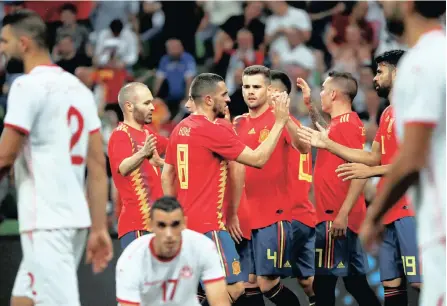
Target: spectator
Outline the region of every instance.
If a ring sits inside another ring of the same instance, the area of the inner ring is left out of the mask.
[[[84,53],[78,51],[75,47],[75,43],[71,35],[65,34],[59,37],[59,42],[53,50],[53,60],[55,60],[57,65],[58,65],[66,71],[75,74],[75,71],[78,67],[85,66],[87,67],[92,65],[91,58],[87,57]]]
[[[299,29],[299,38],[301,43],[305,43],[310,39],[312,28],[310,18],[306,11],[289,6],[286,1],[271,1],[266,3],[268,7],[272,12],[274,14],[268,17],[266,23],[266,33],[265,42],[274,50],[278,44],[284,43],[288,39],[285,37],[288,29],[295,28]]]
[[[89,34],[89,30],[84,26],[77,23],[77,7],[70,3],[68,3],[63,5],[60,9],[60,17],[62,24],[56,31],[56,44],[59,44],[63,37],[71,36],[74,44],[75,52],[85,53],[85,46],[88,41]]]
[[[240,30],[244,28],[251,32],[253,36],[254,49],[258,50],[263,42],[264,39],[265,25],[260,19],[263,9],[263,3],[259,1],[252,2],[247,2],[244,10],[244,14],[232,16],[223,24],[221,26],[217,34],[214,46],[214,62],[217,63],[220,59],[225,50],[236,48],[238,47],[233,45],[237,42],[237,35]]]
[[[130,69],[136,62],[138,58],[138,41],[134,32],[129,27],[125,27],[120,19],[115,19],[110,24],[109,28],[103,30],[99,33],[95,53],[95,63],[99,66],[107,66],[112,59],[115,63],[116,67]]]
[[[313,71],[316,67],[316,63],[314,55],[311,49],[304,44],[302,42],[300,35],[300,30],[295,24],[291,27],[284,30],[284,35],[286,39],[280,41],[272,47],[270,51],[273,69],[291,62],[300,66],[306,70],[306,78],[311,75]]]
[[[181,102],[188,99],[190,85],[197,72],[195,59],[192,55],[184,51],[181,41],[177,39],[169,39],[166,43],[167,54],[162,57],[156,74],[156,78],[153,92],[155,96],[166,97],[166,101],[172,118],[176,116]],[[167,88],[167,94],[162,93],[162,84]]]
[[[140,46],[143,63],[143,65],[149,68],[154,68],[158,63],[159,55],[158,57],[156,45],[160,43],[162,38],[161,36],[162,30],[165,24],[165,15],[162,9],[161,3],[159,2],[144,0],[141,4],[140,12],[138,15],[138,29],[141,46]]]
[[[237,49],[231,51],[225,54],[228,55],[220,60],[225,62],[227,68],[225,80],[230,95],[234,93],[238,86],[240,86],[239,81],[237,84],[234,82],[235,78],[235,74],[236,70],[243,69],[246,67],[253,65],[262,65],[264,62],[264,53],[261,51],[257,51],[254,49],[253,34],[249,30],[245,29],[241,29],[237,34]]]
[[[131,0],[125,1],[96,1],[96,5],[91,15],[91,20],[95,33],[99,33],[107,28],[113,20],[120,20],[124,26],[129,26],[136,20],[136,16],[139,10],[139,1]]]

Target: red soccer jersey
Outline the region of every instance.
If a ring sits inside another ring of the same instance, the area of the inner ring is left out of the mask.
[[[269,160],[262,169],[258,169],[251,167],[246,167],[245,190],[251,218],[251,225],[253,229],[264,228],[282,220],[287,221],[291,221],[291,200],[288,194],[287,172],[288,162],[288,153],[291,146],[291,142],[290,137],[285,128]],[[241,116],[236,125],[236,131],[243,142],[248,146],[254,150],[268,137],[269,133],[275,122],[275,118],[271,108],[256,118],[252,118],[249,116]]]
[[[375,141],[381,144],[381,165],[387,165],[392,163],[393,159],[398,151],[398,143],[396,138],[394,125],[395,117],[392,106],[388,106],[382,114],[378,130],[375,137]],[[414,216],[414,212],[411,206],[411,204],[407,196],[403,196],[388,212],[384,217],[383,223],[386,224],[392,223],[398,219],[410,216]],[[379,182],[378,187],[378,191],[383,187],[384,177],[382,177]]]
[[[310,227],[315,227],[316,223],[316,214],[314,206],[309,199],[309,193],[312,182],[312,155],[310,151],[306,154],[302,154],[294,148],[289,148],[289,164],[288,168],[289,180],[289,194],[292,200],[292,219],[296,220]]]
[[[177,124],[170,137],[165,162],[175,167],[178,179],[177,184],[177,197],[184,208],[185,214],[188,218],[188,228],[201,233],[217,230],[225,230],[225,218],[224,211],[228,204],[227,182],[228,164],[227,160],[234,160],[241,154],[245,147],[231,128],[217,120],[212,122],[202,115],[191,115]]]
[[[251,239],[251,227],[249,209],[247,203],[245,191],[245,186],[241,197],[237,213],[241,230],[244,238]],[[228,127],[228,128],[233,129],[232,123],[224,119],[217,119],[217,122]],[[227,192],[225,196],[227,199],[231,199],[232,196],[231,192],[231,188],[227,188]],[[229,184],[229,175],[226,183]],[[224,213],[226,216],[226,209],[224,209]]]
[[[314,189],[316,205],[317,223],[325,221],[333,221],[336,217],[347,195],[351,183],[348,181],[344,182],[337,175],[335,171],[337,167],[345,162],[344,160],[326,150],[318,150],[314,172]],[[329,128],[329,138],[338,143],[351,148],[362,149],[365,143],[365,132],[363,124],[358,116],[355,112],[352,112],[332,118]],[[349,214],[348,223],[348,227],[357,234],[361,224],[365,218],[366,210],[364,195],[362,193]]]
[[[149,231],[149,213],[152,203],[157,199],[163,195],[160,177],[160,169],[151,165],[148,159],[143,162],[140,167],[127,176],[122,176],[118,170],[120,165],[123,160],[135,154],[144,143],[146,138],[145,132],[137,130],[123,123],[121,123],[113,132],[110,138],[108,146],[108,152],[113,180],[120,196],[121,210],[118,222],[118,235],[120,237],[129,232],[139,230]],[[157,135],[157,149],[161,155],[164,151],[163,145],[166,141],[161,137]],[[146,129],[151,133],[150,129]]]

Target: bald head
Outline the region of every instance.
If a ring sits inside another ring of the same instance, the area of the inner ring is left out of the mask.
[[[130,103],[134,104],[140,101],[141,99],[146,100],[153,100],[152,94],[148,87],[144,84],[139,82],[131,82],[122,87],[118,95],[118,101],[120,108],[124,111],[124,107],[126,102],[130,102]]]

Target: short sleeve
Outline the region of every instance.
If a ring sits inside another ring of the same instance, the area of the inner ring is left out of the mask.
[[[14,81],[8,94],[7,107],[7,112],[4,121],[4,125],[15,129],[25,134],[29,134],[32,127],[40,111],[42,102],[43,90],[32,84],[32,80],[27,76],[21,76]]]
[[[365,130],[363,125],[358,124],[351,122],[345,123],[339,123],[334,133],[331,138],[338,143],[353,149],[363,149],[365,142]]]
[[[223,280],[225,277],[223,268],[217,252],[216,246],[213,241],[205,236],[203,238],[203,243],[200,243],[201,253],[202,255],[200,259],[201,271],[201,279],[204,284],[211,283],[217,281]]]
[[[110,164],[111,170],[114,172],[118,172],[119,167],[123,160],[129,157],[133,154],[132,144],[128,136],[125,132],[119,131],[114,131],[111,136],[109,141],[108,148],[108,153]]]
[[[141,303],[139,280],[139,276],[141,271],[141,267],[133,260],[129,257],[129,252],[124,251],[118,261],[116,268],[116,298],[119,303],[136,304]]]
[[[88,95],[88,97],[86,102],[88,103],[87,110],[87,114],[86,126],[90,134],[100,131],[101,127],[101,122],[99,118],[97,109],[93,94],[89,90]]]
[[[246,146],[241,141],[234,130],[229,126],[216,123],[209,127],[204,127],[206,132],[204,142],[204,146],[213,152],[221,156],[227,160],[235,160],[242,152]]]
[[[445,71],[445,65],[434,60],[431,64],[427,65],[414,62],[412,66],[410,72],[405,74],[405,80],[409,82],[404,85],[413,84],[418,88],[422,88],[425,90],[412,90],[412,96],[410,100],[406,99],[405,104],[400,101],[398,102],[406,107],[399,107],[401,112],[399,115],[404,124],[419,123],[432,125],[436,125],[445,120],[445,94],[446,90]],[[400,99],[397,95],[396,99]]]

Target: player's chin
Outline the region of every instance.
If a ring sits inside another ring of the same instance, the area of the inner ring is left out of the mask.
[[[145,124],[149,124],[152,123],[152,115],[150,118],[146,118],[145,120]]]

